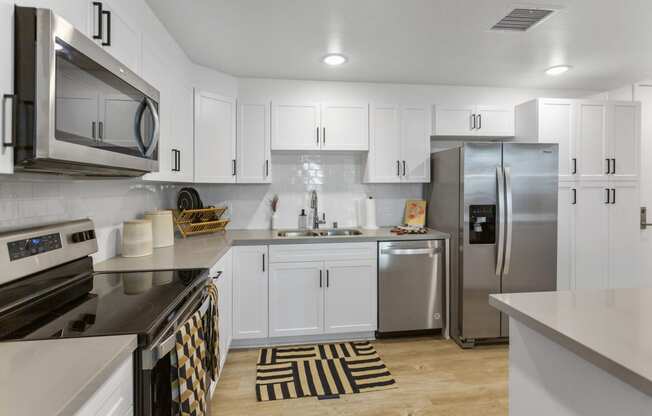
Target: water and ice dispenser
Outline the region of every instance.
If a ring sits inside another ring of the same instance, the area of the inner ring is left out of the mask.
[[[496,205],[471,205],[469,208],[469,244],[495,244],[496,236]]]

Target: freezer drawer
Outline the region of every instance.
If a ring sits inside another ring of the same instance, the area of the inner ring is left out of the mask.
[[[442,329],[442,281],[444,277],[444,259],[445,253],[443,240],[428,240],[422,241],[382,242],[378,245],[379,272],[379,333],[435,329]]]

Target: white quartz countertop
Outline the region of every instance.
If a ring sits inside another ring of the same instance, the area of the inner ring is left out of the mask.
[[[231,246],[245,245],[300,244],[388,241],[401,240],[423,240],[444,239],[449,238],[448,234],[432,230],[426,234],[397,235],[390,232],[391,228],[381,228],[376,230],[361,230],[363,235],[353,236],[304,237],[277,237],[278,231],[266,230],[230,230],[223,233],[201,235],[175,239],[174,246],[155,249],[152,255],[134,258],[115,257],[99,263],[94,266],[96,271],[109,271],[120,272],[144,270],[161,270],[195,268],[211,268],[228,251]]]
[[[73,415],[113,373],[137,347],[137,339],[135,335],[124,335],[120,336],[80,338],[0,343],[0,415],[63,415]]]
[[[611,289],[605,290],[550,292],[490,295],[490,304],[517,320],[548,337],[583,358],[643,392],[652,396],[652,289]]]

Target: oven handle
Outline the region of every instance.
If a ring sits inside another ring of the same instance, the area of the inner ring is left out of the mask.
[[[191,315],[198,310],[204,315],[208,309],[210,302],[210,297],[207,296],[197,309],[196,307],[197,303],[196,300],[206,293],[204,290],[198,290],[188,302],[186,307],[177,315],[180,318],[172,320],[164,329],[159,337],[153,342],[151,347],[142,351],[142,366],[143,370],[151,370],[156,364],[159,359],[171,351],[175,344],[176,332],[180,326],[184,324]],[[164,339],[161,338],[171,330],[175,330],[173,334]]]

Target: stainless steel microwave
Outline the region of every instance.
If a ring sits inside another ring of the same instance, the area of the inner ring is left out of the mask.
[[[158,169],[159,110],[160,92],[114,58],[99,45],[50,10],[16,6],[15,21],[15,110],[14,123],[15,141],[14,146],[15,170],[22,171],[92,176],[139,176]]]

